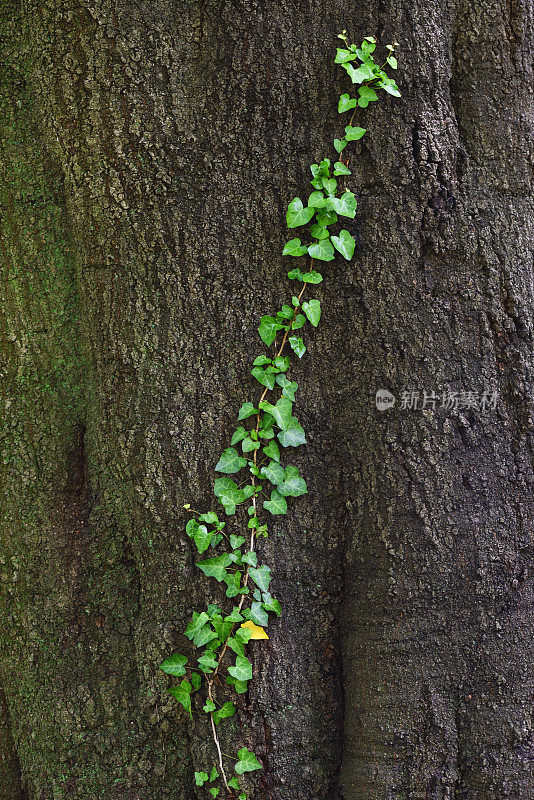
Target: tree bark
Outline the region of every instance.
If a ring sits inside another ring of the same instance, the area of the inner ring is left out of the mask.
[[[357,118],[369,131],[352,163],[360,210],[350,229],[357,239],[356,264],[328,264],[318,291],[324,317],[292,375],[300,383],[298,410],[310,443],[294,457],[310,488],[261,546],[284,612],[267,642],[251,646],[255,678],[227,732],[228,746],[251,746],[264,764],[255,796],[277,800],[523,800],[534,795],[532,709],[533,629],[530,368],[532,360],[531,206],[528,149],[532,4],[528,0],[476,3],[383,0],[363,8],[345,0],[300,3],[47,0],[5,3],[1,90],[2,357],[5,368],[2,472],[1,631],[0,677],[6,699],[0,730],[8,755],[0,763],[15,800],[189,800],[206,795],[193,785],[193,769],[213,756],[206,728],[196,718],[193,725],[165,693],[168,680],[157,667],[165,657],[188,646],[182,635],[192,610],[201,607],[214,589],[195,569],[182,504],[206,509],[216,460],[234,428],[239,405],[255,396],[249,365],[258,351],[257,323],[292,293],[281,256],[286,202],[307,191],[309,163],[330,154],[331,141],[345,123],[335,110],[339,92],[351,90],[333,61],[336,33],[346,26],[354,39],[369,34],[400,42],[400,101],[386,99]],[[400,409],[401,392],[498,391],[497,411]],[[376,409],[373,396],[380,387],[394,392],[398,403],[386,413]]]

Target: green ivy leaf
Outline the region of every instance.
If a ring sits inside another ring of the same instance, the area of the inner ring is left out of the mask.
[[[309,197],[308,202],[308,206],[315,208],[320,208],[324,207],[325,203],[325,199],[324,195],[322,191],[314,191]]]
[[[202,682],[202,678],[201,677],[197,672],[193,672],[191,676],[191,682],[193,686],[194,689],[197,690],[200,688]]]
[[[224,450],[214,469],[218,472],[229,474],[235,473],[239,471],[247,464],[247,460],[239,455],[237,451],[231,447]]]
[[[206,624],[210,618],[206,612],[196,613],[198,612],[193,612],[192,620],[188,625],[185,631],[186,638],[193,640],[198,633]]]
[[[240,612],[238,606],[234,606],[234,607],[230,615],[226,616],[225,619],[226,622],[235,623],[242,621],[243,617]]]
[[[203,571],[206,576],[215,578],[219,582],[223,581],[226,575],[226,569],[232,562],[230,555],[226,552],[225,554],[196,563],[196,566]]]
[[[339,237],[332,235],[332,241],[335,247],[346,260],[350,260],[353,256],[355,248],[355,241],[351,234],[346,230],[341,230]]]
[[[273,405],[265,401],[261,403],[262,409],[268,411],[281,429],[285,429],[289,423],[292,413],[292,402],[285,398],[280,398],[275,405]]]
[[[234,777],[233,779],[228,780],[228,786],[233,789],[237,792],[239,790],[239,786],[238,779]]]
[[[217,710],[213,713],[213,718],[215,725],[218,725],[222,719],[228,718],[233,716],[236,710],[236,708],[233,702],[227,701],[221,708]]]
[[[209,781],[210,779],[210,783],[214,782],[217,778],[218,776],[218,772],[216,768],[217,767],[213,767],[211,771]]]
[[[356,107],[357,105],[357,99],[351,99],[348,94],[342,94],[339,99],[338,108],[338,113],[343,113]]]
[[[249,751],[245,746],[238,751],[238,760],[235,766],[235,770],[238,774],[242,774],[246,772],[262,769],[262,766],[254,753]]]
[[[296,417],[292,417],[290,422],[286,429],[278,433],[278,438],[283,447],[287,447],[291,446],[295,447],[306,443],[305,433],[303,429],[300,425]]]
[[[353,193],[347,190],[340,198],[329,198],[329,203],[334,210],[339,214],[353,219],[355,215],[357,204],[357,202]]]
[[[300,238],[294,238],[286,243],[283,249],[283,255],[286,255],[295,257],[299,257],[306,254],[307,250],[306,247],[301,244]]]
[[[192,686],[190,682],[184,679],[179,686],[171,688],[167,690],[184,708],[188,712],[191,714],[191,698]]]
[[[236,665],[228,667],[228,673],[238,681],[247,681],[252,679],[252,667],[246,656],[238,655],[236,657]]]
[[[267,565],[263,565],[257,568],[250,568],[249,573],[250,577],[262,592],[268,592],[270,580],[271,580],[271,570]]]
[[[256,379],[261,384],[271,390],[274,388],[275,380],[275,375],[271,373],[268,373],[263,369],[259,367],[254,367],[251,371],[251,373]]]
[[[397,97],[401,97],[401,94],[395,82],[391,79],[382,80],[379,84],[379,86],[392,96]]]
[[[179,654],[175,654],[164,660],[160,666],[163,671],[168,674],[179,677],[186,673],[185,665],[188,661],[187,657]]]
[[[314,327],[318,326],[321,316],[321,308],[320,301],[316,299],[311,300],[303,303],[302,308],[306,316],[310,322]]]
[[[239,548],[244,544],[245,540],[244,536],[239,536],[232,534],[231,533],[230,538],[230,545],[233,551],[234,550]]]
[[[199,631],[198,631],[193,640],[193,642],[198,649],[203,646],[217,638],[216,633],[212,629],[210,625],[206,625]]]
[[[196,546],[199,553],[203,553],[209,546],[211,542],[212,538],[212,533],[207,530],[206,526],[200,525],[197,529],[193,535],[193,538]]]
[[[271,513],[271,514],[276,515],[287,514],[287,503],[284,497],[275,489],[271,492],[271,496],[270,500],[263,502],[263,507]]]
[[[338,176],[343,175],[350,175],[352,174],[350,169],[342,162],[336,162],[335,167],[334,174]]]
[[[209,778],[207,774],[208,773],[200,772],[196,772],[194,773],[195,781],[197,786],[201,786],[206,782],[207,782]]]
[[[261,317],[259,329],[259,335],[263,342],[269,347],[275,340],[277,332],[283,328],[283,325],[274,318],[268,315],[265,315]]]
[[[310,228],[310,234],[311,236],[320,240],[328,238],[330,234],[327,228],[321,226],[317,224],[313,224]]]
[[[270,482],[276,485],[280,483],[284,480],[284,469],[276,460],[269,462],[268,466],[263,466],[260,471],[263,476],[267,478]]]
[[[334,195],[337,187],[337,180],[334,178],[328,178],[330,179],[323,178],[323,186],[328,195]]]
[[[246,563],[252,566],[257,566],[257,555],[255,551],[250,551],[243,555],[243,563]]]
[[[265,593],[263,597],[263,607],[266,611],[275,613],[278,617],[281,615],[281,606],[278,600],[272,597],[269,593]]]
[[[391,55],[386,58],[387,62],[392,68],[396,70],[398,66],[397,59],[392,55]]]
[[[337,48],[336,56],[334,62],[334,63],[339,64],[343,64],[349,61],[351,61],[357,58],[357,55],[349,50]]]
[[[301,337],[290,336],[288,339],[290,345],[293,350],[299,358],[303,358],[302,357],[306,351],[306,348],[303,341]]]
[[[218,516],[213,512],[207,512],[199,516],[199,520],[208,524],[213,524],[224,527],[224,523],[219,523]]]
[[[263,366],[271,363],[271,359],[266,356],[262,354],[258,356],[257,356],[253,363],[253,366]]]
[[[266,456],[276,461],[280,461],[280,453],[279,448],[277,443],[273,439],[267,446],[263,447],[263,451]]]
[[[378,96],[372,88],[368,86],[360,86],[358,90],[360,97],[358,101],[358,105],[363,108],[366,108],[370,102],[378,101]]]
[[[302,328],[306,321],[306,317],[302,314],[298,314],[295,318],[290,329],[295,330]]]
[[[220,788],[218,787],[213,787],[209,788],[209,793],[215,798],[219,795],[220,791]]]
[[[347,141],[355,141],[361,139],[367,130],[359,127],[346,126],[345,131]]]
[[[293,228],[298,227],[308,223],[313,216],[314,212],[313,208],[308,207],[304,208],[303,204],[300,198],[296,198],[289,203],[286,216],[287,228]]]
[[[285,471],[285,477],[283,482],[277,487],[280,494],[287,497],[287,496],[298,497],[308,492],[305,481],[300,475],[298,469],[292,466],[288,466]]]
[[[226,596],[230,598],[237,596],[240,592],[241,584],[241,576],[239,572],[235,573],[227,573],[224,578],[224,581],[227,585]]]
[[[326,227],[335,223],[338,219],[337,214],[331,209],[326,209],[326,208],[317,213],[317,220],[319,225]]]
[[[291,280],[302,280],[302,273],[300,269],[294,269],[287,273],[287,277]]]
[[[290,361],[289,357],[285,356],[279,356],[274,359],[274,365],[282,372],[286,372],[290,365]]]
[[[246,499],[244,491],[240,490],[232,479],[227,477],[216,479],[214,483],[214,492],[217,497],[225,508],[227,515],[235,513],[235,509],[236,505],[242,502]]]
[[[348,143],[346,139],[336,139],[338,138],[334,139],[334,147],[338,153],[341,153]]]
[[[239,411],[238,420],[243,420],[257,413],[257,408],[256,410],[251,402],[245,402],[242,406]]]
[[[308,247],[308,252],[311,257],[318,260],[326,261],[330,261],[334,259],[334,250],[330,241],[325,239],[320,241],[319,242]],[[329,198],[329,202],[333,202],[336,198]]]
[[[248,435],[242,442],[242,448],[244,453],[248,452],[252,452],[260,447],[260,443],[251,439]]]
[[[198,659],[198,664],[202,672],[205,674],[212,672],[216,669],[217,665],[217,661],[211,653],[206,653]]]
[[[322,282],[323,278],[321,274],[315,271],[311,271],[306,273],[302,274],[302,278],[303,282],[314,284],[318,284],[318,283]]]

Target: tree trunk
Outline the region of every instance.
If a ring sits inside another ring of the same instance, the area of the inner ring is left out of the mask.
[[[257,320],[292,295],[281,253],[286,202],[307,192],[310,162],[331,154],[331,140],[346,122],[336,114],[337,94],[351,89],[333,62],[336,32],[347,26],[354,39],[369,33],[400,42],[400,101],[386,100],[357,117],[369,131],[354,162],[359,212],[351,228],[357,239],[356,267],[332,261],[316,294],[323,302],[323,321],[291,375],[300,383],[299,414],[310,442],[295,459],[310,488],[261,546],[284,612],[267,642],[251,646],[255,677],[227,737],[254,749],[264,764],[255,796],[273,800],[523,800],[534,796],[531,668],[533,655],[531,408],[528,395],[532,349],[532,277],[529,253],[528,98],[532,2],[389,0],[362,8],[344,0],[305,3],[35,0],[3,4],[1,213],[3,273],[1,352],[4,364],[0,672],[6,703],[0,703],[0,770],[13,800],[185,800],[207,796],[193,785],[193,770],[212,749],[203,722],[191,723],[164,691],[170,682],[157,666],[170,653],[188,646],[182,635],[192,610],[203,606],[213,589],[194,567],[182,504],[206,509],[217,455],[228,440],[240,405],[255,395],[249,365],[258,351]],[[401,392],[498,391],[497,410],[402,409]],[[373,404],[377,389],[390,389],[398,401],[386,412]]]

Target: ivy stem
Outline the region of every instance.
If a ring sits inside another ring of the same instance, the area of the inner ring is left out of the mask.
[[[232,634],[235,627],[234,623],[226,640],[218,659],[216,668],[209,678],[207,686],[208,690],[208,699],[214,703],[212,691],[214,684],[220,670],[221,663],[228,647],[228,642]],[[222,753],[218,736],[213,716],[213,712],[210,712],[210,720],[212,732],[212,736],[218,753],[219,764],[222,776],[226,789],[230,791],[223,763]],[[276,353],[276,357],[281,356],[287,342],[288,335],[296,318],[301,299],[306,289],[306,282],[305,282],[298,296],[299,305],[295,309],[294,314],[285,333],[280,346]],[[252,475],[251,482],[255,490],[252,499],[252,503],[254,511],[254,517],[257,517],[256,475]],[[249,552],[253,552],[254,550],[256,528],[252,526],[251,530],[249,544]],[[247,587],[249,579],[249,573],[250,565],[247,564],[243,581],[243,587]],[[246,594],[242,594],[238,607],[238,613],[240,613],[245,601]],[[265,388],[260,398],[259,405],[265,398],[269,389]],[[254,451],[253,462],[255,468],[257,465],[257,455],[258,447]],[[256,425],[256,434],[259,430],[260,418],[260,414],[258,411]]]

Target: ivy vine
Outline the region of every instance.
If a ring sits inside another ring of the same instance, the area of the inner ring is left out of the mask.
[[[339,98],[338,113],[353,111],[343,137],[333,143],[339,159],[332,165],[328,158],[311,165],[313,191],[305,204],[297,197],[288,204],[286,223],[290,230],[309,224],[310,244],[293,237],[283,248],[283,255],[295,258],[310,257],[310,269],[294,268],[287,275],[298,287],[292,297],[274,316],[262,315],[258,334],[269,352],[255,357],[251,374],[263,388],[256,403],[247,402],[239,409],[238,420],[243,423],[234,431],[229,447],[223,451],[214,469],[222,475],[214,480],[214,494],[229,519],[248,501],[247,514],[236,517],[232,534],[216,512],[194,512],[185,529],[199,555],[216,553],[195,563],[206,576],[224,585],[232,608],[222,610],[217,603],[208,603],[205,611],[194,612],[184,634],[201,652],[193,666],[183,654],[173,654],[161,664],[162,671],[183,680],[168,690],[192,717],[192,694],[200,691],[213,740],[215,763],[194,774],[196,786],[205,786],[213,797],[248,799],[238,777],[263,768],[255,753],[242,746],[233,759],[222,752],[218,731],[219,724],[236,713],[236,704],[227,697],[244,694],[254,673],[246,652],[249,640],[266,640],[270,618],[281,614],[281,604],[270,592],[271,568],[259,562],[257,548],[259,538],[268,536],[267,518],[287,513],[287,500],[307,493],[306,482],[294,465],[286,464],[281,451],[307,443],[305,433],[293,410],[298,383],[288,377],[291,350],[300,360],[307,349],[298,331],[308,323],[317,328],[322,315],[319,299],[302,300],[308,285],[320,284],[324,277],[313,268],[316,261],[331,262],[337,250],[347,261],[353,259],[355,240],[346,228],[333,235],[329,229],[342,217],[354,220],[357,204],[354,193],[345,189],[344,182],[350,174],[349,161],[341,155],[348,143],[363,138],[367,129],[353,125],[356,110],[378,100],[377,89],[400,98],[397,84],[384,71],[387,66],[398,69],[394,52],[397,42],[388,46],[384,64],[374,62],[376,40],[368,35],[359,46],[349,43],[345,30],[338,36],[345,46],[337,49],[335,63],[341,66],[358,87],[356,98],[344,93]]]

